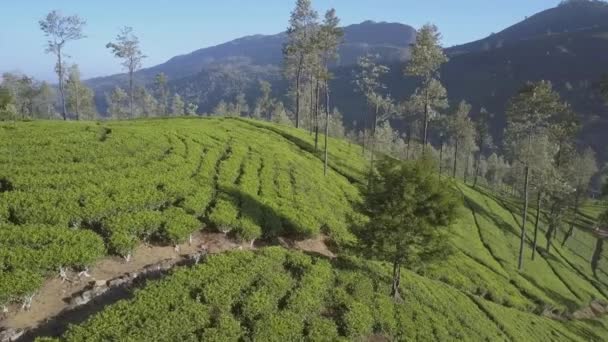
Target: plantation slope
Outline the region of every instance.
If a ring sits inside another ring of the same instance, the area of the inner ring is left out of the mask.
[[[202,228],[223,231],[240,240],[251,242],[260,238],[271,239],[278,236],[309,237],[324,233],[337,243],[354,240],[347,226],[359,217],[352,208],[362,201],[356,182],[361,176],[361,168],[349,167],[364,160],[347,143],[332,139],[333,152],[328,175],[323,176],[323,163],[310,147],[282,132],[283,128],[237,119],[192,119],[180,118],[97,123],[40,121],[0,125],[0,246],[0,305],[20,301],[37,290],[45,276],[58,276],[60,267],[82,269],[107,253],[128,257],[141,241],[164,245],[173,245],[187,241],[190,234]]]
[[[561,229],[549,255],[544,252],[546,241],[544,234],[546,227],[546,217],[541,216],[541,229],[538,236],[538,244],[539,248],[533,261],[531,258],[535,213],[533,209],[526,230],[526,247],[523,271],[519,272],[517,268],[521,221],[520,208],[515,201],[499,197],[488,191],[475,189],[459,183],[458,187],[462,193],[465,205],[460,221],[454,227],[455,236],[453,240],[456,251],[448,260],[433,266],[429,272],[431,277],[443,280],[447,283],[476,294],[506,306],[527,310],[555,309],[559,311],[571,311],[586,306],[594,299],[605,300],[608,293],[608,284],[605,271],[608,265],[601,263],[601,275],[597,278],[593,277],[589,262],[595,243],[590,234],[580,230],[565,247],[561,247],[560,243],[564,233]]]
[[[419,341],[600,341],[606,338],[605,329],[599,331],[588,323],[563,323],[498,305],[478,297],[467,295],[442,283],[425,278],[410,272],[403,272],[404,302],[395,304],[390,297],[390,266],[354,258],[340,258],[332,262],[298,252],[290,252],[273,246],[256,252],[238,251],[210,257],[207,262],[192,269],[181,270],[164,280],[151,283],[144,289],[137,292],[133,300],[118,302],[79,326],[74,326],[57,341],[158,340],[203,341],[229,341],[244,340],[267,341],[326,341],[379,339]]]

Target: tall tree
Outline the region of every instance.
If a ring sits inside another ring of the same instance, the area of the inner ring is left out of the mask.
[[[320,37],[318,45],[321,54],[322,70],[320,77],[323,81],[325,93],[325,128],[324,151],[324,174],[327,175],[328,165],[328,140],[330,120],[330,94],[329,81],[332,76],[329,70],[329,63],[338,58],[338,48],[341,43],[344,32],[340,27],[340,20],[336,15],[336,11],[332,8],[326,12],[321,27],[319,37]]]
[[[75,114],[76,120],[85,119],[93,119],[96,115],[95,106],[93,101],[94,97],[94,92],[82,83],[78,65],[74,64],[69,69],[66,84],[66,99],[68,112]]]
[[[490,150],[493,146],[492,134],[490,134],[489,123],[492,117],[492,116],[485,108],[481,108],[481,109],[477,118],[475,121],[475,142],[478,149],[476,154],[475,163],[474,187],[476,187],[479,176],[482,156]]]
[[[387,105],[388,98],[381,93],[386,87],[381,80],[382,76],[389,72],[389,67],[375,63],[378,56],[366,55],[360,58],[358,62],[358,72],[355,76],[355,83],[357,90],[365,96],[368,104],[368,108],[372,108],[371,129],[371,138],[370,149],[371,153],[369,186],[371,186],[373,180],[371,175],[373,171],[375,148],[375,133],[378,122],[388,118],[387,116],[381,117],[381,109]]]
[[[306,59],[310,55],[314,40],[313,32],[318,16],[317,12],[312,7],[311,0],[297,0],[295,9],[292,12],[287,31],[288,39],[283,49],[285,73],[288,79],[292,79],[295,83],[295,116],[296,128],[300,127],[300,119],[302,87],[302,82]]]
[[[185,104],[180,95],[176,93],[173,98],[172,101],[171,107],[172,115],[175,116],[183,116],[185,113]]]
[[[10,90],[4,86],[0,86],[0,121],[14,121],[16,118],[16,110]]]
[[[116,37],[116,42],[110,42],[105,47],[111,49],[113,54],[118,58],[123,60],[122,65],[128,71],[129,79],[129,107],[130,117],[134,117],[134,74],[142,65],[142,60],[146,57],[142,52],[140,48],[139,38],[134,33],[132,27],[124,26]]]
[[[552,116],[560,110],[561,106],[559,95],[554,91],[550,82],[541,81],[536,83],[529,83],[520,90],[518,94],[511,99],[507,109],[507,124],[506,137],[509,151],[514,159],[523,165],[524,181],[524,189],[523,193],[524,199],[518,262],[518,269],[523,269],[523,254],[525,242],[525,231],[528,213],[530,176],[534,155],[533,144],[538,138],[546,135]]]
[[[158,102],[155,97],[151,95],[146,88],[142,86],[138,86],[135,90],[136,113],[144,117],[150,117],[158,115],[159,106]]]
[[[448,183],[437,178],[433,164],[424,157],[420,160],[403,162],[390,158],[379,161],[378,170],[372,191],[365,198],[365,210],[370,218],[369,225],[362,233],[361,240],[367,246],[366,251],[376,257],[391,262],[393,266],[393,280],[391,294],[397,301],[401,298],[400,293],[401,265],[415,269],[434,257],[443,256],[449,248],[446,228],[452,224],[456,217],[460,205],[454,191]]]
[[[594,250],[591,261],[591,267],[595,278],[598,279],[597,273],[597,269],[602,256],[603,250],[604,238],[598,236],[597,238],[595,250]],[[597,224],[597,228],[605,231],[608,230],[608,209],[599,217]],[[608,188],[608,182],[607,185]]]
[[[253,116],[257,118],[264,118],[268,121],[271,121],[272,107],[273,102],[271,97],[272,89],[270,82],[263,80],[259,80],[260,93],[260,97],[257,99],[254,111]]]
[[[50,119],[55,117],[57,113],[55,107],[57,98],[56,94],[55,89],[46,82],[42,82],[38,88],[38,91],[34,100],[34,112],[40,117],[46,119]]]
[[[197,115],[198,107],[198,105],[194,103],[190,102],[186,105],[186,113],[184,114],[191,116]]]
[[[55,69],[57,73],[59,81],[59,86],[61,101],[62,118],[67,121],[67,112],[64,85],[64,53],[63,49],[68,42],[84,38],[83,29],[86,22],[76,15],[70,16],[64,16],[56,10],[52,10],[46,17],[39,21],[40,28],[48,39],[47,43],[46,52],[54,54],[57,60]]]
[[[116,86],[110,94],[106,94],[106,101],[108,105],[108,112],[113,119],[123,119],[128,117],[129,113],[129,107],[128,94],[120,87]]]
[[[410,76],[419,77],[422,83],[417,92],[422,99],[424,104],[423,135],[423,144],[426,149],[428,138],[428,126],[432,110],[436,104],[433,96],[433,86],[436,92],[439,87],[444,88],[439,81],[439,70],[442,64],[446,63],[448,59],[443,50],[440,43],[441,39],[441,35],[435,25],[427,24],[417,31],[416,42],[412,45],[411,58],[406,68],[405,74]]]
[[[450,137],[454,147],[453,167],[452,175],[455,179],[457,175],[457,162],[459,158],[459,154],[463,154],[462,151],[467,156],[470,152],[474,143],[474,137],[475,131],[474,124],[470,117],[472,106],[463,100],[459,104],[455,112],[452,116],[449,125]]]
[[[571,221],[569,228],[562,242],[563,247],[574,234],[574,221],[578,215],[579,209],[585,199],[592,178],[599,170],[594,152],[591,148],[587,148],[582,154],[576,154],[572,163],[573,170],[571,184],[573,185],[575,193],[574,197],[574,201],[572,206]]]
[[[157,97],[159,114],[160,116],[164,116],[168,114],[169,104],[169,92],[167,82],[168,84],[167,78],[165,74],[161,72],[155,76],[154,85],[155,96]]]

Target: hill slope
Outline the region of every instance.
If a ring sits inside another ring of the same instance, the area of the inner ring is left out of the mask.
[[[150,83],[158,73],[165,73],[170,81],[174,81],[204,73],[210,68],[215,68],[229,65],[234,61],[238,61],[270,71],[275,71],[282,65],[282,51],[286,38],[285,32],[273,35],[256,35],[240,38],[226,43],[211,47],[199,49],[188,54],[174,57],[162,64],[143,69],[135,73],[135,77],[143,84]],[[415,30],[411,27],[404,24],[366,21],[362,23],[344,27],[344,39],[339,51],[340,59],[336,65],[354,65],[358,58],[367,53],[380,54],[386,62],[407,59],[410,43],[414,42]],[[96,91],[98,97],[115,85],[126,84],[126,74],[121,74],[91,79],[86,82]]]
[[[566,247],[555,246],[550,254],[539,253],[533,262],[527,254],[524,271],[517,272],[516,260],[520,217],[519,202],[487,191],[455,183],[465,205],[453,230],[451,257],[416,274],[404,272],[405,304],[394,304],[388,299],[390,266],[349,256],[355,237],[351,230],[366,219],[357,210],[366,164],[359,147],[334,139],[330,139],[330,176],[323,178],[321,154],[314,151],[313,139],[307,132],[257,121],[234,119],[174,119],[96,123],[82,122],[37,122],[0,125],[0,163],[9,166],[0,170],[0,242],[7,247],[0,250],[0,299],[18,302],[35,291],[45,277],[56,277],[61,266],[81,269],[108,253],[126,256],[140,241],[169,246],[187,240],[189,234],[201,229],[228,231],[236,240],[262,238],[271,244],[277,236],[304,238],[326,233],[340,257],[336,262],[275,249],[213,257],[208,264],[184,270],[139,292],[133,301],[116,304],[65,336],[69,341],[85,336],[100,340],[126,336],[159,339],[223,336],[284,336],[326,334],[351,338],[374,335],[444,340],[485,336],[490,340],[605,340],[608,334],[607,320],[559,322],[537,314],[568,315],[596,301],[608,299],[608,264],[603,259],[596,279],[588,266],[596,239],[586,231],[594,217],[582,216],[576,221],[579,231]],[[171,326],[162,324],[171,315],[176,317]],[[145,318],[146,325],[134,324]],[[539,246],[545,246],[541,233]]]

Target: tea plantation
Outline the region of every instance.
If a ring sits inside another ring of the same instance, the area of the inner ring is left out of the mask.
[[[329,237],[339,257],[334,261],[273,247],[251,252],[234,252],[211,257],[205,264],[177,271],[161,281],[151,282],[130,300],[115,303],[80,326],[75,326],[60,339],[72,341],[138,340],[275,340],[356,340],[376,337],[397,340],[506,340],[523,341],[608,340],[608,319],[602,318],[584,320],[552,319],[542,313],[564,317],[596,300],[608,300],[608,266],[603,259],[595,278],[589,264],[596,239],[586,231],[600,210],[588,205],[574,223],[581,229],[563,248],[557,242],[550,254],[538,253],[533,261],[528,247],[523,271],[517,272],[520,214],[519,201],[454,181],[464,200],[460,218],[451,231],[451,256],[418,272],[402,272],[403,303],[394,303],[390,297],[390,265],[360,258],[350,248],[357,240],[351,229],[367,220],[359,212],[367,165],[360,146],[330,138],[329,173],[324,177],[322,151],[315,151],[313,138],[306,131],[245,119],[196,119],[176,118],[109,122],[28,122],[0,125],[0,304],[19,301],[36,291],[45,277],[58,276],[60,266],[81,270],[108,254],[128,257],[135,246],[143,242],[171,245],[186,241],[192,232],[202,229],[222,231],[244,242],[280,237],[307,238],[323,233]],[[544,246],[544,232],[540,233],[538,246]],[[533,229],[529,229],[527,243],[531,245]],[[547,218],[541,213],[541,231]],[[560,243],[564,233],[561,229],[557,239]]]

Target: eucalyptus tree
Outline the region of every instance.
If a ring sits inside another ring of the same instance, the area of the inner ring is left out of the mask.
[[[115,42],[110,42],[105,47],[111,49],[115,57],[123,60],[122,65],[128,71],[129,83],[129,107],[130,117],[134,117],[134,74],[142,65],[142,60],[147,57],[142,52],[140,46],[139,38],[135,35],[132,27],[124,26],[117,36]]]
[[[46,49],[46,53],[50,53],[56,56],[57,60],[55,70],[58,76],[61,105],[61,111],[63,119],[67,121],[67,114],[66,99],[64,85],[65,75],[64,48],[67,43],[71,41],[79,40],[84,38],[83,29],[87,22],[75,15],[71,16],[64,16],[59,12],[53,9],[46,17],[39,21],[40,28],[48,39]]]
[[[167,115],[169,107],[169,95],[168,82],[167,78],[165,74],[161,72],[155,76],[154,83],[154,92],[158,102],[158,111],[159,111],[158,115],[162,116]]]
[[[362,231],[361,241],[366,247],[366,252],[372,256],[392,263],[393,270],[391,294],[396,301],[401,301],[400,286],[402,264],[412,269],[422,266],[431,259],[445,256],[448,250],[448,229],[457,217],[460,205],[458,198],[450,185],[435,176],[433,163],[423,156],[420,160],[402,162],[389,157],[379,161],[378,174],[374,176],[376,184],[366,196],[364,208],[370,218],[368,228]]]
[[[185,113],[185,103],[180,95],[176,93],[173,97],[171,105],[171,114],[174,116],[183,116]]]
[[[108,107],[108,113],[112,119],[122,119],[127,118],[129,114],[129,110],[128,95],[121,87],[116,86],[110,94],[106,94],[106,100]]]
[[[572,183],[575,192],[573,206],[572,204],[571,222],[568,230],[562,242],[563,247],[574,234],[574,221],[578,213],[580,206],[584,200],[592,178],[599,170],[596,158],[595,153],[591,148],[587,148],[582,154],[576,153],[572,162],[573,173],[572,171]]]
[[[73,113],[76,117],[76,120],[85,119],[95,119],[96,113],[94,102],[94,92],[81,81],[80,71],[77,64],[73,64],[68,71],[68,75],[66,83],[66,104],[69,113]]]
[[[457,164],[459,152],[463,151],[468,155],[473,148],[474,143],[475,129],[474,123],[471,119],[470,114],[472,106],[463,100],[459,104],[455,112],[451,117],[449,121],[449,134],[454,146],[454,151],[452,177],[456,178],[457,174]],[[465,176],[465,182],[466,180],[466,174]]]
[[[377,56],[367,54],[359,58],[358,63],[358,72],[356,73],[354,82],[357,90],[365,96],[368,106],[371,110],[371,126],[370,133],[371,137],[370,148],[371,153],[370,170],[370,175],[373,170],[375,141],[375,133],[378,122],[387,119],[388,115],[391,111],[389,108],[392,102],[388,96],[385,96],[381,93],[386,89],[386,85],[382,82],[381,78],[389,72],[389,68],[376,62]],[[382,115],[383,108],[385,113]],[[372,178],[370,177],[370,185]]]
[[[405,75],[417,77],[421,79],[421,85],[416,91],[417,96],[419,96],[423,103],[423,145],[425,149],[428,141],[428,129],[429,121],[434,108],[439,107],[444,103],[445,93],[445,89],[439,80],[439,70],[442,64],[446,63],[448,59],[443,50],[440,43],[441,39],[441,35],[435,25],[427,24],[417,31],[416,40],[412,47],[411,54],[411,58],[405,70]]]
[[[256,102],[255,108],[253,112],[253,116],[257,118],[264,118],[268,121],[271,121],[272,108],[273,100],[271,97],[272,89],[270,82],[264,80],[260,80],[259,84],[261,95]]]
[[[319,14],[312,8],[312,4],[310,0],[297,0],[295,9],[291,13],[289,24],[287,31],[287,41],[283,48],[284,64],[285,75],[295,83],[295,118],[296,128],[299,128],[300,122],[300,114],[301,108],[302,82],[306,65],[307,59],[312,53],[314,45],[314,29]]]
[[[518,262],[518,269],[523,269],[523,254],[525,242],[525,231],[528,214],[530,177],[530,172],[533,167],[534,154],[533,145],[539,138],[548,134],[548,129],[553,116],[562,109],[562,105],[559,96],[553,89],[551,83],[546,81],[541,81],[536,83],[527,83],[510,101],[507,108],[507,120],[506,139],[507,147],[513,159],[522,164],[523,168],[524,184],[523,194],[524,200]]]
[[[492,116],[485,108],[481,108],[481,109],[477,118],[475,121],[475,143],[478,149],[476,154],[475,163],[475,170],[474,181],[473,186],[476,187],[478,181],[480,170],[481,159],[483,155],[493,148],[493,141],[492,136],[490,132],[489,125]]]
[[[325,13],[324,19],[319,32],[319,38],[318,46],[320,51],[322,67],[321,78],[323,82],[325,93],[325,128],[324,151],[324,174],[327,175],[328,163],[328,140],[330,124],[330,92],[329,81],[332,76],[329,70],[329,63],[338,58],[338,48],[341,43],[344,34],[340,26],[340,19],[337,17],[335,9],[332,8]]]

